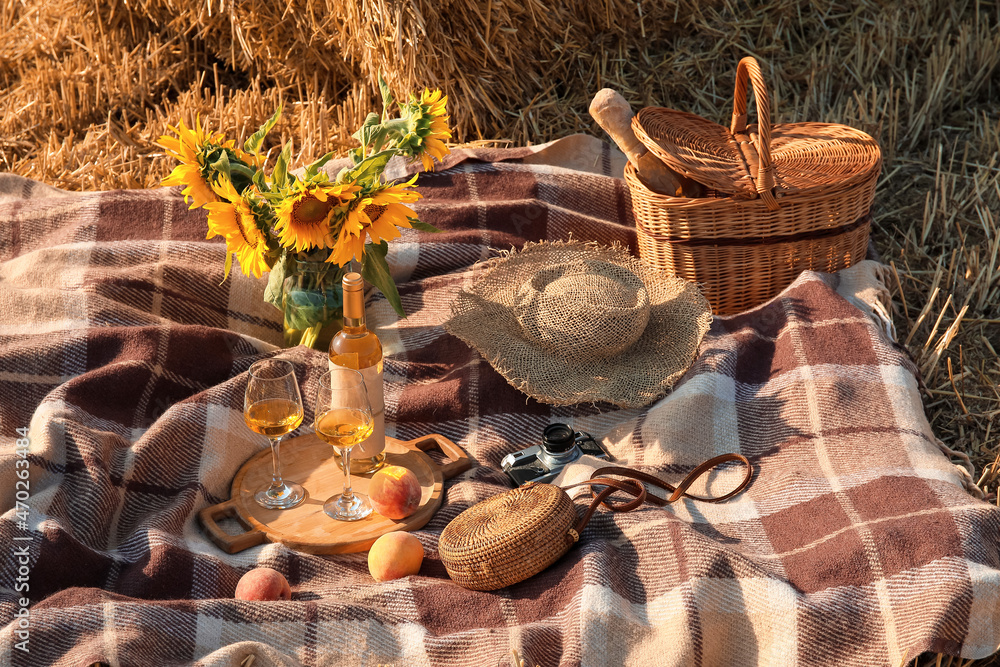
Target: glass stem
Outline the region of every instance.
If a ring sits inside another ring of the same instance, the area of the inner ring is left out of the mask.
[[[268,495],[278,495],[284,486],[283,480],[281,475],[279,451],[281,438],[269,438],[271,449],[273,469],[272,476],[272,481],[268,491]]]
[[[342,500],[348,502],[353,501],[353,493],[351,485],[351,463],[350,458],[353,447],[348,447],[343,450],[342,455],[342,460],[344,468],[345,477],[344,488],[342,495]]]

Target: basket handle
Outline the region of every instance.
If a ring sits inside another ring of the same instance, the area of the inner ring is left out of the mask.
[[[729,453],[713,457],[696,467],[678,483],[676,487],[655,476],[628,468],[612,466],[604,467],[594,471],[590,480],[566,486],[563,490],[577,486],[590,485],[592,492],[595,485],[606,486],[595,497],[585,514],[574,528],[575,535],[570,535],[576,540],[598,507],[602,503],[612,511],[625,512],[638,508],[647,500],[661,506],[674,502],[682,497],[705,502],[717,503],[730,499],[745,489],[752,479],[753,469],[748,459],[741,454]],[[720,465],[733,461],[741,462],[746,467],[746,473],[742,481],[733,489],[724,495],[712,497],[700,496],[687,493],[687,489],[701,476]],[[606,498],[618,490],[634,496],[632,500],[618,504],[611,504]],[[648,494],[643,483],[647,483],[665,490],[670,493],[666,500]],[[613,475],[629,478],[625,480],[618,480],[600,475]]]
[[[747,130],[748,92],[748,79],[754,90],[757,115],[759,140],[756,145],[757,165],[747,163],[758,194],[770,210],[777,210],[779,206],[772,193],[774,185],[774,169],[770,153],[771,135],[771,124],[769,95],[757,60],[750,55],[740,60],[738,64],[734,94],[734,105],[731,129],[733,135],[741,134],[746,135]],[[748,154],[741,148],[741,153]]]

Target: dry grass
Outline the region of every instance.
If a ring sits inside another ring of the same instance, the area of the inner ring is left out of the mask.
[[[884,259],[892,264],[897,328],[923,374],[927,414],[938,436],[951,448],[970,457],[989,501],[1000,503],[1000,356],[1000,119],[1000,2],[996,0],[861,0],[779,0],[749,4],[728,0],[409,0],[292,0],[286,3],[237,3],[232,0],[141,0],[94,2],[82,17],[79,3],[66,0],[0,0],[0,78],[5,92],[0,103],[0,168],[70,189],[154,187],[171,167],[152,143],[169,124],[201,114],[214,127],[240,137],[263,121],[280,101],[287,111],[273,144],[292,138],[300,162],[351,143],[349,136],[377,100],[372,75],[381,69],[398,96],[422,84],[447,90],[458,141],[499,139],[536,144],[574,131],[600,132],[585,112],[592,94],[605,85],[616,88],[637,107],[659,103],[728,122],[736,61],[745,54],[757,55],[772,88],[775,122],[836,121],[865,129],[880,139],[886,159],[876,202],[874,239]]]

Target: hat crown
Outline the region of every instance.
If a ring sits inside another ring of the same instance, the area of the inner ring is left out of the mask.
[[[664,274],[629,253],[626,248],[571,241],[531,243],[491,259],[476,278],[458,293],[445,329],[477,349],[510,384],[538,401],[555,405],[567,405],[585,402],[609,402],[622,407],[642,407],[666,393],[690,364],[711,321],[710,306],[694,284]]]
[[[592,259],[579,259],[555,264],[538,271],[519,287],[513,312],[526,338],[545,349],[568,359],[606,358],[622,353],[640,339],[649,319],[650,305],[649,295],[642,279],[626,267],[607,261]]]

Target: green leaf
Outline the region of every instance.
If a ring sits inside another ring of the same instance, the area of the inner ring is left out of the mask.
[[[388,161],[397,152],[394,150],[386,150],[375,154],[365,159],[354,167],[350,173],[351,180],[360,181],[371,179],[382,173]]]
[[[335,180],[335,183],[342,184],[346,183],[351,171],[349,167],[343,167],[338,173]]]
[[[272,182],[277,189],[281,189],[285,187],[288,180],[288,165],[290,161],[290,157],[292,144],[291,140],[286,143],[276,161],[272,174]]]
[[[383,119],[387,118],[388,114],[388,107],[394,102],[394,98],[388,85],[383,78],[381,72],[378,74],[378,83],[383,103]]]
[[[376,153],[382,151],[388,137],[388,132],[384,125],[377,126],[369,136],[369,144]]]
[[[389,302],[399,317],[406,318],[406,314],[403,309],[400,297],[386,261],[388,246],[387,242],[383,240],[377,245],[370,243],[366,244],[363,258],[361,275],[369,283],[379,289]]]
[[[257,187],[261,193],[268,193],[269,191],[265,178],[264,172],[261,170],[256,170],[253,175],[252,181]]]
[[[320,172],[318,171],[334,156],[334,152],[331,151],[306,167],[303,176],[303,180],[307,181]]]
[[[371,112],[367,115],[363,124],[356,133],[353,134],[352,137],[361,141],[363,147],[369,144],[369,137],[373,127],[380,125],[380,118],[375,112]]]
[[[248,153],[257,154],[261,148],[265,137],[276,124],[280,117],[282,110],[281,104],[271,117],[253,134],[244,142],[244,151]]]
[[[416,218],[408,218],[409,221],[413,229],[416,229],[420,231],[429,232],[439,233],[443,230],[441,230],[428,223],[422,221]]]
[[[222,149],[218,158],[210,164],[210,168],[214,171],[223,174],[231,183],[232,179],[231,167],[228,155],[226,151]]]
[[[311,328],[316,324],[325,321],[328,317],[327,303],[323,294],[308,290],[292,289],[286,295],[287,303],[283,304],[283,308],[285,323],[289,328],[301,330]]]
[[[277,207],[286,198],[280,191],[262,191],[261,196],[272,208]]]
[[[269,237],[267,243],[267,249],[265,252],[265,260],[268,267],[268,271],[271,271],[276,264],[280,262],[285,251],[285,250],[278,245],[278,241],[272,237]]]
[[[281,259],[275,263],[270,272],[268,282],[264,292],[264,300],[280,310],[282,310],[282,287],[285,277],[286,269],[287,253],[283,253]]]

